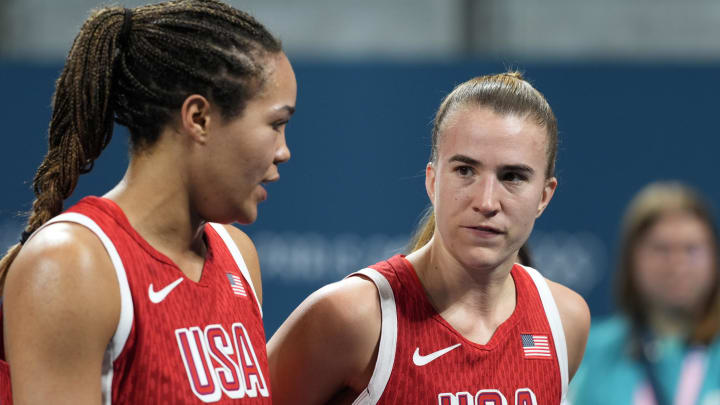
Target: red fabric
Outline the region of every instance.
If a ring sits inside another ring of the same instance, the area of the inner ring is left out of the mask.
[[[11,386],[9,364],[3,360],[0,360],[0,405],[7,405],[12,404]],[[0,344],[2,344],[2,338],[0,338]],[[0,322],[2,321],[2,317],[0,315]],[[0,333],[2,328],[0,327]]]
[[[411,264],[403,256],[395,256],[371,267],[379,271],[389,282],[393,289],[397,312],[398,329],[396,353],[392,373],[378,404],[418,403],[446,405],[457,404],[511,404],[525,405],[540,404],[559,404],[561,396],[561,377],[551,331],[539,294],[529,274],[518,265],[510,271],[516,286],[517,303],[513,314],[499,326],[488,343],[484,345],[476,344],[464,338],[437,313],[428,300],[424,290]],[[551,356],[544,358],[525,358],[521,334],[545,335],[550,339]],[[420,355],[425,356],[458,343],[462,345],[419,367],[414,363],[413,356],[417,348]]]
[[[3,325],[3,317],[2,304],[0,300],[0,405],[12,404],[12,402],[10,372],[9,366],[5,359]]]
[[[67,211],[83,214],[97,223],[112,241],[122,260],[126,272],[134,307],[134,317],[131,331],[124,348],[114,363],[111,396],[113,404],[138,404],[143,403],[162,404],[231,403],[231,397],[242,398],[238,403],[257,404],[271,404],[268,365],[265,347],[266,342],[260,313],[252,289],[243,276],[222,239],[209,225],[205,225],[205,239],[208,248],[200,282],[187,279],[179,268],[168,258],[150,246],[132,227],[118,206],[110,200],[94,197],[86,197]],[[149,300],[150,283],[156,293],[180,278],[183,280],[161,301],[155,304]],[[241,277],[247,296],[234,294],[227,273]],[[0,373],[0,385],[4,381]]]

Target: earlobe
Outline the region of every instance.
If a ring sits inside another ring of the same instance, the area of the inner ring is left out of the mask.
[[[435,177],[436,179],[434,167],[432,162],[429,162],[426,167],[426,177],[425,181],[426,191],[431,203],[434,207],[435,199],[434,200],[435,193]]]
[[[207,140],[208,131],[210,124],[210,102],[204,97],[194,93],[186,98],[180,110],[181,117],[181,121],[183,132],[191,136],[195,140],[204,144]]]
[[[536,215],[536,218],[539,218],[546,208],[551,200],[557,187],[558,183],[556,176],[546,180],[545,185],[543,189],[543,193],[540,201]]]

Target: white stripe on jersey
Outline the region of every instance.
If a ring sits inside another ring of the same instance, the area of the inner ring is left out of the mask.
[[[134,306],[125,270],[121,259],[112,241],[94,221],[85,215],[70,212],[58,215],[41,226],[33,235],[42,229],[54,223],[63,222],[69,222],[78,224],[87,228],[99,238],[108,254],[116,273],[120,290],[121,308],[119,320],[115,332],[104,353],[101,372],[102,403],[107,405],[111,404],[113,373],[113,364],[123,350],[131,330],[134,319]]]
[[[380,300],[382,321],[381,324],[381,333],[376,364],[367,388],[363,391],[353,403],[353,405],[373,405],[378,402],[389,380],[393,366],[396,351],[397,339],[397,317],[395,300],[392,288],[386,278],[377,271],[371,268],[365,268],[348,276],[348,277],[361,275],[370,279],[376,286]]]

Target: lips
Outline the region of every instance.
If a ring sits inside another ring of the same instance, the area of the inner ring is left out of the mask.
[[[267,175],[261,179],[261,183],[270,183],[278,181],[280,179],[280,175],[276,167],[272,168],[268,168],[270,169],[264,173]]]
[[[497,228],[490,226],[467,226],[464,228],[467,228],[475,230],[482,232],[493,234],[502,234],[506,233]]]
[[[470,238],[480,243],[488,243],[492,241],[498,241],[507,233],[500,229],[493,226],[480,225],[482,226],[465,226],[461,227]]]
[[[265,201],[267,198],[267,191],[261,186],[259,186],[260,192],[261,190],[260,197],[260,202]]]
[[[261,196],[260,200],[261,202],[266,200],[267,198],[267,191],[262,185],[262,184],[266,184],[278,181],[280,177],[279,174],[277,174],[271,177],[262,179],[259,185],[258,185],[262,192],[261,191]]]

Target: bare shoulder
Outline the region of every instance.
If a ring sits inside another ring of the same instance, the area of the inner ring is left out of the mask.
[[[298,309],[307,311],[309,315],[319,315],[320,321],[324,319],[332,319],[334,326],[341,328],[350,327],[369,327],[376,323],[379,331],[380,321],[380,307],[377,290],[373,282],[363,277],[353,276],[338,282],[330,284],[313,293]],[[344,334],[353,335],[347,337],[357,336],[356,332],[345,331]]]
[[[242,254],[246,252],[243,251],[246,250],[250,253],[256,254],[254,245],[252,241],[248,235],[236,226],[230,225],[222,225],[227,231],[231,237],[236,243]]]
[[[568,355],[570,378],[574,375],[582,359],[589,332],[591,318],[589,309],[587,303],[579,294],[567,287],[553,281],[547,280],[550,289],[559,311],[563,326],[568,350]]]
[[[302,403],[324,403],[339,392],[348,391],[360,392],[366,386],[374,368],[377,346],[379,341],[381,325],[381,313],[377,289],[373,282],[362,277],[351,277],[322,288],[311,295],[296,309],[274,335],[267,346],[275,400],[280,404],[293,402],[293,398],[303,398]],[[305,371],[314,370],[312,374]]]
[[[227,231],[237,246],[249,271],[256,294],[259,302],[262,303],[262,281],[259,260],[255,245],[247,234],[233,225],[222,225]]]
[[[26,300],[31,296],[56,305],[81,299],[97,299],[105,302],[114,291],[119,301],[119,289],[113,265],[102,243],[93,232],[78,224],[61,222],[49,226],[40,231],[25,244],[9,269],[4,294],[5,302],[9,308],[14,299]]]
[[[564,285],[548,280],[547,281],[550,289],[564,323],[568,323],[575,327],[581,327],[589,328],[590,322],[590,313],[589,308],[584,298],[574,291]]]
[[[99,397],[99,380],[103,353],[116,328],[120,311],[120,294],[116,275],[111,261],[101,242],[91,231],[80,225],[68,223],[56,223],[42,230],[26,243],[9,269],[3,296],[5,346],[12,371],[14,397],[35,400],[30,402],[47,402],[54,396],[77,399],[80,404],[85,395]],[[81,380],[83,389],[73,391]]]
[[[286,338],[288,334],[302,334],[309,338],[322,337],[331,344],[337,343],[343,347],[353,343],[363,343],[367,336],[379,336],[381,316],[377,289],[371,281],[361,277],[352,277],[327,285],[313,293],[301,303],[279,329],[270,342],[270,348],[281,340]]]

